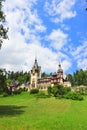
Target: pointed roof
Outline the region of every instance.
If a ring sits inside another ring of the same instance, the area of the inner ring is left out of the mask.
[[[37,69],[38,67],[37,59],[35,57],[35,61],[33,67],[33,68]]]
[[[59,63],[58,67],[59,65],[59,69],[61,69],[61,64]]]
[[[62,70],[61,65],[59,62],[58,68],[58,72],[63,72],[63,68]]]

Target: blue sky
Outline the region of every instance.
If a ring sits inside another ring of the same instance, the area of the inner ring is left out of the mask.
[[[1,50],[0,51],[0,66],[1,68],[5,68],[8,70],[21,71],[21,70],[25,71],[29,71],[33,65],[36,56],[38,60],[38,64],[42,67],[42,72],[44,72],[48,73],[57,71],[59,62],[61,62],[62,67],[64,71],[64,73],[72,73],[77,70],[81,69],[81,68],[85,70],[87,67],[87,15],[87,11],[85,11],[86,6],[87,8],[87,3],[83,0],[71,0],[73,1],[65,0],[24,0],[16,0],[14,1],[10,0],[6,0],[3,9],[6,15],[6,19],[7,21],[6,26],[10,27],[9,28],[8,37],[9,35],[9,40],[5,40]]]

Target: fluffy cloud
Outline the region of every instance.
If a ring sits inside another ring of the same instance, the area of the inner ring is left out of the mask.
[[[41,46],[42,45],[32,44],[34,43],[30,44],[25,44],[24,45],[23,40],[21,37],[20,40],[21,44],[18,44],[20,43],[16,41],[16,44],[14,39],[14,43],[13,40],[9,42],[6,44],[4,44],[1,50],[0,55],[0,59],[2,62],[0,64],[2,67],[7,69],[8,70],[21,71],[19,70],[29,71],[33,65],[35,59],[35,55],[36,56],[38,60],[38,64],[41,66],[42,70],[42,72],[53,72],[57,71],[60,58],[64,58],[64,60],[62,64],[62,66],[64,70],[64,71],[68,70],[68,69],[70,66],[70,60],[69,62],[68,57],[60,52],[56,53],[57,52],[51,52],[53,51],[49,49],[49,48]],[[13,42],[13,45],[10,43]]]
[[[50,46],[55,49],[58,50],[59,50],[66,44],[67,44],[68,39],[67,41],[68,37],[68,35],[63,32],[59,29],[56,30],[53,30],[50,35],[46,37],[48,41],[49,40],[51,43],[51,45]]]
[[[63,1],[59,0],[52,0],[51,2],[47,2],[45,3],[45,7],[44,7],[47,12],[51,17],[52,19],[55,23],[62,22],[63,20],[72,18],[76,16],[76,12],[74,10],[73,12],[73,7],[75,4],[76,0],[68,1],[70,0],[61,0]]]
[[[6,20],[7,18],[7,25],[9,28],[8,37],[9,35],[9,40],[4,41],[4,43],[1,50],[0,51],[0,67],[6,68],[8,70],[21,71],[19,70],[29,71],[31,68],[34,62],[35,56],[37,56],[38,62],[40,66],[41,64],[42,70],[43,71],[48,72],[52,72],[57,71],[58,67],[58,64],[61,59],[63,59],[63,63],[62,68],[63,66],[64,71],[68,70],[71,64],[68,58],[68,56],[60,52],[61,51],[55,52],[50,49],[50,47],[51,47],[55,49],[60,50],[67,42],[68,35],[63,33],[61,30],[53,30],[47,38],[51,43],[49,49],[48,47],[44,47],[42,44],[42,39],[44,38],[40,36],[40,33],[44,33],[46,31],[46,27],[43,23],[43,20],[39,17],[37,9],[34,8],[35,4],[37,4],[37,0],[24,0],[26,1],[21,0],[9,1],[11,0],[6,0],[4,7],[5,14],[7,15]]]
[[[77,61],[77,65],[79,68],[86,69],[87,67],[87,40],[81,42],[83,43],[75,49],[72,53],[72,54],[75,58]]]
[[[9,0],[6,0],[4,7],[5,14],[8,16],[6,18],[8,22],[8,26],[11,30],[10,29],[10,33],[14,34],[16,30],[16,32],[23,30],[21,31],[24,32],[25,35],[28,35],[33,33],[33,34],[38,32],[42,32],[46,30],[46,28],[43,24],[41,19],[39,17],[36,9],[34,8],[33,7],[35,3],[36,5],[36,1],[33,2],[32,0],[27,1],[29,0],[23,1],[24,0],[19,1],[21,0],[10,1],[9,3]]]

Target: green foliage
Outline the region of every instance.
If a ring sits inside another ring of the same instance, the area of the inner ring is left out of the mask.
[[[67,99],[78,100],[83,100],[83,98],[79,93],[75,92],[71,92],[67,93],[64,97]]]
[[[39,93],[39,89],[31,89],[30,92],[30,94],[35,94]]]
[[[9,87],[5,87],[3,94],[4,98],[5,97],[12,95],[12,91],[9,89],[7,88]]]
[[[3,91],[9,95],[13,94],[12,93],[12,90],[11,90],[6,87],[5,91]]]
[[[67,87],[63,87],[62,85],[57,84],[52,87],[49,86],[48,89],[48,93],[49,95],[53,94],[53,96],[59,98],[63,98],[75,100],[83,100],[83,98],[80,94],[80,93],[75,92],[71,92],[71,88]]]
[[[52,91],[52,87],[50,86],[49,85],[47,89],[48,95],[51,95]]]
[[[4,70],[6,69],[0,69],[0,93],[1,93],[5,92],[5,88],[10,85],[10,84],[14,79],[16,81],[20,84],[25,83],[29,83],[30,79],[30,73],[26,72],[23,73],[23,71],[19,72],[20,71],[16,72],[11,71],[13,72],[9,71]]]
[[[56,83],[53,87],[49,86],[47,92],[48,90],[48,95],[54,95],[52,96],[62,98],[64,94],[66,94],[71,91],[71,88],[67,87],[63,87],[62,85],[57,84]]]
[[[51,91],[51,93],[55,96],[53,97],[58,97],[58,96],[60,92],[59,87],[58,89],[59,85],[55,85],[55,87],[54,85]]]
[[[6,84],[6,79],[5,70],[4,69],[0,69],[0,91],[4,91],[7,85]]]
[[[79,93],[82,95],[87,95],[87,87],[80,87],[79,89]]]
[[[5,28],[3,24],[4,22],[5,24],[5,16],[3,11],[2,10],[2,2],[5,0],[0,0],[0,48],[3,42],[3,39],[7,39],[8,38],[7,34],[8,30],[8,28]]]
[[[0,94],[4,93],[3,92],[3,89],[0,85]]]
[[[72,86],[74,85],[74,79],[72,75],[70,74],[68,74],[67,77],[69,81],[70,81]]]
[[[84,85],[87,86],[87,70],[84,70],[80,69],[80,70],[73,73],[73,75],[69,74],[68,75],[68,80],[71,82],[72,86]]]
[[[41,91],[35,96],[38,98],[49,98],[50,96],[45,93],[46,92]]]
[[[44,72],[42,74],[42,77],[46,78],[46,77],[50,76]]]
[[[8,87],[12,81],[11,79],[6,79],[6,83]]]
[[[19,72],[20,71],[14,72],[12,71],[11,73],[9,70],[8,75],[8,79],[14,80],[12,79],[19,81],[21,85],[23,83],[29,82],[30,78],[30,74],[28,72],[24,72],[23,74],[23,71]]]
[[[4,92],[3,95],[3,97],[8,97],[9,96],[8,93]]]
[[[21,94],[22,90],[21,88],[15,90],[14,89],[13,94],[18,95],[16,94]]]
[[[65,87],[63,88],[64,90],[64,94],[68,94],[66,93],[71,92],[71,88],[69,87]]]

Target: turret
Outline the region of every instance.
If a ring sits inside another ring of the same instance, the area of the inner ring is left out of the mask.
[[[32,89],[33,88],[37,88],[38,79],[41,78],[41,68],[42,67],[38,66],[37,59],[35,59],[35,61],[31,71],[31,81],[30,81]]]
[[[63,69],[61,68],[61,64],[59,62],[57,74],[59,84],[61,82],[62,84],[63,80]]]

